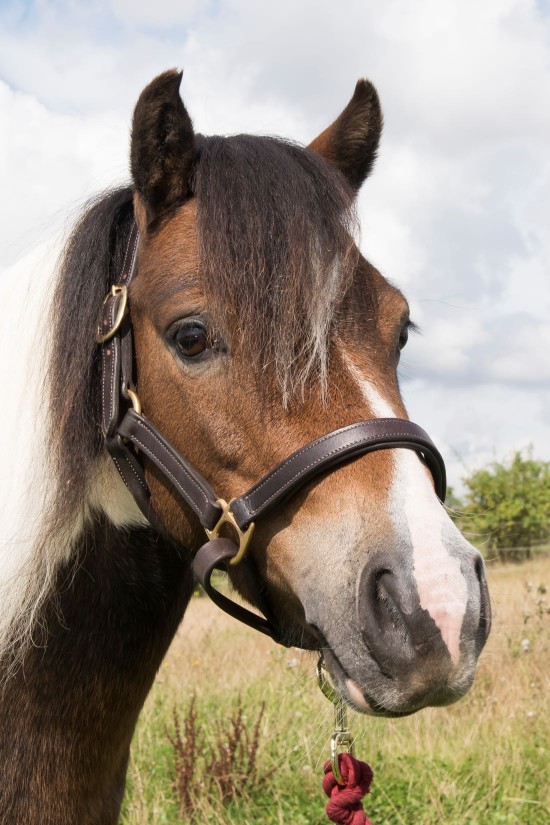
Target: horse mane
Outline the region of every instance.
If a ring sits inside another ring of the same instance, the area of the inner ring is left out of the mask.
[[[235,350],[245,347],[247,364],[256,356],[257,374],[264,376],[266,368],[272,371],[285,403],[312,379],[326,385],[329,335],[336,311],[352,281],[357,261],[356,222],[353,207],[354,195],[343,176],[317,153],[277,138],[242,135],[227,137],[197,137],[199,157],[192,186],[197,199],[199,256],[208,303]]]

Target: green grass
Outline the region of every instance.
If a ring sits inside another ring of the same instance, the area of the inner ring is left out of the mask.
[[[448,709],[429,709],[405,720],[380,720],[350,715],[357,755],[370,763],[376,776],[364,808],[375,825],[547,825],[550,821],[550,616],[545,585],[550,592],[550,559],[538,559],[528,563],[490,569],[496,624],[487,651],[483,654],[474,688],[466,698]],[[205,730],[199,748],[207,755],[219,726],[225,724],[240,699],[252,727],[264,701],[267,705],[261,728],[257,781],[248,784],[236,800],[225,804],[198,779],[193,785],[198,807],[193,822],[229,825],[320,825],[327,822],[320,780],[331,732],[332,710],[316,686],[312,654],[282,650],[224,616],[203,599],[195,599],[143,711],[133,745],[127,793],[121,820],[122,825],[174,825],[190,821],[180,815],[173,787],[173,752],[165,731],[173,729],[173,707],[183,716],[195,691],[199,716]]]

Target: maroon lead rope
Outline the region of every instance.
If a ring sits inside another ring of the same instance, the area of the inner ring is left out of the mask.
[[[343,753],[338,756],[339,771],[341,776],[340,782],[334,777],[331,760],[327,761],[324,766],[323,790],[329,798],[326,808],[327,816],[331,821],[340,825],[372,825],[363,808],[362,799],[369,791],[373,776],[373,772],[370,766],[366,763],[357,759],[349,753]]]
[[[330,801],[326,805],[327,816],[333,822],[342,825],[371,825],[370,820],[365,815],[361,799],[369,792],[373,776],[372,770],[368,764],[355,758],[353,754],[354,743],[347,722],[347,706],[343,698],[330,682],[323,658],[321,653],[317,665],[317,678],[319,687],[324,696],[333,704],[335,713],[335,723],[330,745],[331,757],[324,765],[323,789]]]

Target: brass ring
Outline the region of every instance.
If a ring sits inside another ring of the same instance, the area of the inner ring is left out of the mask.
[[[130,389],[127,389],[127,394],[132,403],[133,410],[135,411],[137,415],[141,415],[142,409],[141,403],[139,398],[136,392]]]

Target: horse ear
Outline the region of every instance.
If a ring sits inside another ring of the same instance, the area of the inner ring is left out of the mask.
[[[373,85],[368,80],[358,80],[353,97],[338,118],[311,143],[308,148],[317,152],[341,171],[356,193],[373,168],[382,129],[383,118],[378,95]]]
[[[130,160],[132,177],[138,194],[144,206],[148,225],[190,195],[190,179],[196,152],[195,137],[191,120],[183,104],[179,93],[182,71],[170,70],[158,76],[143,90],[136,105],[133,116]]]

